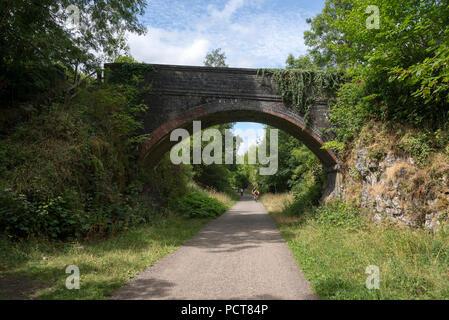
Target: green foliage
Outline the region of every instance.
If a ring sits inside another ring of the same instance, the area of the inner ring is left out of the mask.
[[[195,164],[192,166],[193,170],[193,180],[204,187],[209,187],[220,192],[232,193],[235,186],[235,178],[239,166],[235,164],[225,164],[225,153],[223,148],[222,159],[222,164],[211,164],[207,165],[203,163],[199,164]],[[223,139],[221,143],[223,147],[225,144],[225,138],[226,130],[231,130],[233,125],[232,122],[209,127],[208,129],[215,129],[219,131]],[[201,148],[203,150],[211,142],[209,141],[201,141]],[[237,147],[237,143],[234,138],[233,148],[233,152],[236,153]],[[193,145],[193,140],[191,140],[191,164],[193,161],[193,153],[192,149]]]
[[[183,215],[187,217],[194,218],[216,217],[220,215],[226,211],[227,207],[221,202],[216,199],[208,197],[207,195],[198,192],[194,192],[183,196],[179,198],[172,199],[170,202],[169,208],[175,212],[179,212]]]
[[[300,57],[296,58],[291,53],[286,60],[286,69],[293,69],[310,70],[314,70],[318,69],[318,65],[314,64],[310,56],[308,55],[298,56]]]
[[[359,227],[364,223],[360,215],[360,212],[358,208],[354,207],[343,201],[335,200],[317,208],[314,214],[316,215],[316,219],[319,224],[336,227],[355,228]]]
[[[100,0],[95,2],[80,0],[45,0],[37,1],[7,0],[0,4],[0,15],[2,19],[0,25],[0,80],[2,84],[0,88],[0,99],[7,105],[26,100],[43,90],[47,91],[51,82],[55,78],[50,74],[56,72],[65,76],[65,70],[75,75],[75,81],[78,72],[89,73],[99,68],[103,61],[111,60],[127,50],[125,32],[132,32],[140,34],[146,32],[143,24],[139,21],[138,16],[143,14],[146,4],[144,0],[133,0],[124,2],[119,0]],[[66,24],[72,13],[69,6],[75,6],[79,13],[79,26],[70,26]]]
[[[79,238],[87,236],[108,234],[148,220],[150,212],[142,207],[137,195],[142,188],[142,184],[136,183],[136,174],[139,168],[134,164],[137,157],[136,148],[141,140],[137,134],[142,127],[141,121],[137,120],[147,107],[140,102],[144,91],[134,86],[108,84],[81,89],[75,100],[68,106],[54,104],[41,113],[18,125],[12,133],[0,143],[0,169],[1,203],[2,211],[0,227],[3,232],[15,237],[42,236],[54,239]]]
[[[25,195],[9,190],[5,190],[0,193],[0,230],[5,234],[13,238],[42,237],[55,240],[60,239],[73,240],[88,235],[100,235],[113,233],[143,222],[148,222],[149,214],[142,214],[144,210],[135,204],[133,208],[129,205],[113,203],[106,207],[100,207],[91,199],[87,198],[85,210],[77,209],[73,198],[79,194],[67,194],[44,201],[39,199],[30,199]]]
[[[433,56],[425,58],[423,61],[411,66],[408,68],[398,67],[392,70],[392,76],[390,77],[390,81],[400,81],[404,82],[412,87],[417,86],[417,90],[412,93],[413,97],[422,98],[426,104],[445,104],[449,103],[449,30],[445,30],[446,36],[445,34],[446,41],[437,48],[430,48],[429,51],[433,52]]]
[[[77,241],[57,242],[44,239],[28,239],[24,241],[12,241],[5,236],[0,236],[0,275],[3,281],[11,277],[17,281],[31,279],[38,282],[41,290],[35,291],[34,285],[31,292],[20,292],[26,300],[32,293],[33,299],[65,300],[70,299],[106,299],[117,289],[125,285],[127,281],[159,260],[177,249],[200,230],[200,229],[213,218],[184,218],[177,215],[159,216],[154,214],[150,223],[136,227],[121,233],[92,241]],[[78,265],[82,273],[81,284],[81,290],[67,290],[65,283],[67,275],[64,271],[68,265]],[[0,287],[0,295],[2,299],[12,298],[5,291],[6,287]]]
[[[332,47],[332,43],[347,43],[348,41],[344,38],[339,30],[333,26],[334,20],[338,18],[338,12],[347,9],[351,7],[351,1],[345,0],[333,0],[329,1],[326,1],[322,12],[311,19],[306,20],[310,25],[310,30],[304,32],[304,42],[309,48],[309,54],[316,65],[322,68],[325,67],[333,67],[337,65],[345,64],[350,61],[345,61],[345,57],[342,57],[336,54]]]
[[[448,121],[449,104],[447,100],[447,47],[449,16],[449,8],[445,2],[432,0],[394,0],[328,0],[322,12],[313,19],[308,20],[311,24],[311,30],[305,33],[306,44],[311,47],[310,54],[318,65],[347,69],[353,80],[353,86],[361,86],[357,97],[353,95],[352,100],[361,100],[355,104],[341,105],[351,102],[346,95],[356,93],[357,88],[342,87],[343,100],[337,108],[337,121],[349,133],[340,135],[344,139],[352,135],[364,117],[377,118],[384,120],[409,123],[415,125],[426,125],[435,128]],[[365,11],[369,5],[376,5],[380,10],[380,20],[379,29],[369,29],[366,24],[369,14]],[[352,119],[359,111],[361,116],[356,116],[353,124]]]
[[[322,184],[316,182],[312,184],[310,182],[302,182],[295,185],[295,197],[293,202],[284,208],[284,214],[291,216],[297,216],[301,217],[306,214],[307,214],[310,209],[318,205],[322,195]]]
[[[133,64],[138,63],[132,56],[126,55],[125,56],[121,56],[117,57],[114,61],[114,63],[124,63]]]
[[[367,120],[372,117],[374,112],[372,103],[370,103],[370,99],[364,99],[365,89],[362,80],[357,81],[353,81],[345,84],[339,89],[336,103],[331,107],[330,120],[334,125],[331,130],[336,134],[337,141],[332,144],[340,151],[342,151],[342,145],[337,142],[345,144],[353,140]]]
[[[193,180],[203,186],[210,187],[218,191],[223,192],[232,192],[231,184],[234,177],[233,172],[226,165],[212,164],[208,165],[202,164],[200,165],[194,165],[194,173]]]
[[[433,152],[432,144],[433,136],[428,133],[422,133],[414,135],[407,133],[400,139],[398,147],[409,153],[413,158],[418,160],[421,164],[429,155],[432,150]]]
[[[188,184],[193,178],[193,170],[191,165],[173,165],[168,154],[166,154],[155,169],[150,169],[144,164],[141,165],[135,176],[137,181],[142,185],[144,185],[147,190],[154,198],[151,205],[156,206],[156,211],[167,207],[170,200],[177,198],[189,192]]]
[[[447,268],[449,259],[448,234],[444,232],[434,234],[428,231],[388,225],[375,225],[359,214],[351,205],[338,202],[333,202],[315,210],[307,208],[315,213],[295,220],[288,212],[280,212],[275,209],[271,214],[306,277],[320,299],[351,299],[445,299],[449,298]],[[367,289],[365,283],[368,275],[364,272],[369,265],[379,266],[380,275],[380,287],[377,291]]]
[[[229,67],[226,63],[226,56],[224,52],[221,52],[222,48],[218,48],[213,50],[207,53],[207,54],[204,61],[204,65],[208,67]]]
[[[245,171],[243,167],[239,166],[239,170],[235,173],[234,177],[234,181],[233,185],[238,189],[243,188],[241,189],[246,189],[250,184],[249,176],[248,172]]]
[[[344,143],[334,140],[330,140],[332,141],[325,142],[322,147],[322,149],[329,149],[335,152],[335,153],[339,153],[343,152],[346,146]]]
[[[269,70],[262,69],[257,72],[261,77],[263,82],[266,73],[270,75],[272,80],[276,85],[275,89],[282,98],[285,103],[292,104],[303,114],[307,124],[309,118],[311,105],[317,101],[328,98],[332,98],[335,92],[340,85],[343,79],[343,74],[339,72],[325,71],[316,70],[316,71],[293,69],[267,69]]]
[[[336,103],[332,106],[330,119],[333,124],[333,131],[336,135],[336,140],[325,146],[340,151],[352,141],[365,123],[371,120],[379,120],[396,124],[400,123],[427,128],[431,131],[447,128],[449,116],[448,83],[448,38],[449,8],[444,2],[431,0],[393,0],[327,0],[321,13],[309,21],[311,30],[304,33],[305,42],[310,48],[308,55],[313,63],[320,67],[346,71],[346,78],[351,80],[341,86],[338,90]],[[430,149],[426,149],[425,144],[435,144],[436,140],[424,143],[412,139],[405,148],[422,159],[426,157]],[[371,14],[366,8],[373,5],[379,7],[379,29],[368,28],[367,24]]]
[[[137,88],[143,84],[143,77],[147,72],[154,71],[154,67],[150,65],[145,63],[127,62],[121,62],[119,57],[118,60],[120,63],[113,65],[113,67],[105,70],[107,80],[111,83],[119,85],[125,86],[129,89],[136,89],[144,90],[149,88]]]
[[[279,129],[278,136],[278,148],[277,152],[278,170],[274,175],[259,175],[259,165],[246,165],[245,171],[249,177],[250,183],[258,188],[262,192],[270,192],[275,193],[284,192],[290,190],[297,195],[301,193],[310,186],[317,184],[321,187],[324,177],[322,166],[318,158],[304,145],[297,139],[285,132]],[[268,150],[270,147],[270,142],[269,131],[272,127],[266,126],[267,133],[265,137]],[[248,151],[244,157],[248,158]]]

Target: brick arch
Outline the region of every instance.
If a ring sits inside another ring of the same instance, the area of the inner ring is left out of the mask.
[[[201,120],[202,129],[219,124],[234,122],[257,122],[273,126],[287,132],[305,144],[320,160],[325,168],[332,168],[338,165],[338,157],[330,150],[326,149],[322,149],[324,142],[318,133],[312,128],[307,128],[304,124],[304,120],[295,113],[286,114],[285,112],[279,112],[279,103],[273,103],[267,108],[257,108],[245,107],[224,99],[190,108],[186,111],[175,116],[164,123],[152,131],[142,145],[140,160],[150,157],[150,162],[157,163],[177,142],[170,141],[170,135],[172,131],[178,128],[184,128],[192,133],[192,125],[193,121]],[[223,110],[223,104],[230,104],[224,112]]]
[[[148,133],[148,137],[142,145],[140,160],[144,159],[156,164],[162,157],[176,143],[169,141],[171,131],[177,128],[191,129],[193,120],[202,120],[202,128],[223,123],[245,121],[264,123],[283,130],[300,140],[321,160],[328,174],[328,181],[325,195],[338,193],[339,177],[339,162],[337,157],[332,151],[321,148],[325,142],[329,140],[329,136],[325,133],[330,126],[328,119],[329,106],[326,101],[318,101],[310,107],[309,120],[306,126],[303,115],[295,106],[284,104],[282,97],[278,94],[269,72],[262,78],[257,69],[199,67],[193,66],[151,65],[144,75],[144,85],[152,85],[152,92],[145,97],[145,104],[149,107],[147,112],[143,115],[144,128],[142,133]],[[120,68],[121,64],[105,64],[109,73]]]

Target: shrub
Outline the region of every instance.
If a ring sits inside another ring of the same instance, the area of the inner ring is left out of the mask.
[[[403,136],[399,142],[399,147],[404,150],[410,153],[412,157],[417,160],[421,163],[426,159],[433,150],[432,145],[432,140],[433,138],[431,134],[425,132],[413,135],[409,133]]]
[[[326,146],[331,147],[337,147],[337,151],[341,152],[343,148],[342,143],[347,143],[353,140],[360,130],[362,126],[366,123],[366,120],[372,116],[372,106],[366,99],[362,99],[365,89],[362,79],[356,77],[352,82],[345,83],[338,91],[338,98],[335,104],[331,108],[330,120],[333,125],[332,132],[336,134],[336,138],[340,143],[335,142]]]
[[[150,211],[136,202],[132,203],[125,199],[121,199],[103,206],[100,205],[91,198],[86,199],[84,208],[78,208],[78,203],[73,197],[78,195],[69,193],[49,199],[39,198],[38,193],[32,197],[7,189],[0,193],[0,232],[13,238],[44,237],[55,240],[74,239],[92,235],[100,236],[125,229],[129,226],[150,221],[151,216]]]
[[[319,224],[332,226],[353,228],[361,226],[363,222],[360,213],[358,209],[343,201],[335,200],[328,203],[317,208],[315,212],[316,218]]]
[[[216,217],[220,215],[226,211],[227,207],[222,203],[216,199],[207,196],[198,192],[194,192],[172,200],[169,205],[170,210],[183,215],[190,218],[197,217]]]
[[[6,189],[0,193],[0,231],[10,236],[17,237],[25,237],[30,235],[37,236],[46,236],[53,239],[74,237],[79,235],[84,223],[85,216],[79,211],[71,207],[71,205],[68,200],[60,196],[44,201],[43,200],[37,201],[34,199],[28,199],[25,195]]]
[[[141,140],[137,133],[142,126],[139,116],[147,108],[140,104],[141,91],[132,87],[111,85],[106,84],[79,90],[77,98],[67,105],[53,103],[40,113],[17,125],[0,144],[0,208],[0,231],[16,238],[39,236],[56,239],[78,238],[91,235],[100,236],[122,230],[130,225],[148,221],[151,213],[137,196],[134,189],[129,187],[135,184],[139,185],[139,192],[143,193],[143,187],[140,183],[139,167],[136,163],[136,147]]]

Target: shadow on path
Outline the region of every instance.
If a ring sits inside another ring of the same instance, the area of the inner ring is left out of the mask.
[[[273,221],[261,203],[253,200],[249,196],[245,196],[237,204],[222,216],[203,227],[194,238],[188,241],[180,248],[140,274],[112,295],[111,299],[302,299],[315,299],[316,297],[310,289],[309,284],[302,274],[290,250],[282,238]]]

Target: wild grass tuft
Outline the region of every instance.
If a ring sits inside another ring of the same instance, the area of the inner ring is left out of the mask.
[[[311,283],[314,290],[321,299],[449,299],[449,234],[442,232],[435,234],[422,229],[415,229],[390,225],[376,225],[369,221],[353,207],[343,202],[332,202],[314,209],[310,207],[300,215],[292,215],[282,204],[292,198],[290,194],[266,195],[262,201],[270,212],[284,238],[287,242],[306,277]],[[380,289],[368,290],[365,284],[368,275],[365,271],[369,265],[379,266],[380,275]]]

